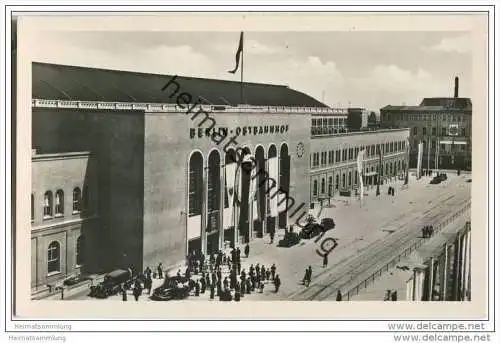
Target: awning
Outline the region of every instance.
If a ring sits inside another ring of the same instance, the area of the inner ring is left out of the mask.
[[[440,144],[452,144],[461,145],[465,145],[468,143],[465,141],[451,141],[445,140],[447,141],[440,141]]]
[[[364,175],[366,176],[373,176],[379,174],[375,171],[371,171],[373,172],[369,172]]]

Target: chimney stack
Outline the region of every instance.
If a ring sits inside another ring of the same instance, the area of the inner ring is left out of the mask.
[[[458,98],[459,94],[459,78],[457,77],[455,77],[455,82],[454,93],[454,97],[457,98]]]

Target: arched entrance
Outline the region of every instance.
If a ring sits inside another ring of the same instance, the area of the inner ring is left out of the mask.
[[[264,231],[264,225],[266,206],[265,186],[266,184],[265,161],[265,154],[263,146],[257,146],[255,153],[255,159],[257,164],[256,169],[256,173],[257,177],[256,182],[256,203],[254,206],[254,211],[256,210],[257,213],[254,212],[254,229],[257,237],[263,237]]]
[[[203,195],[203,157],[200,151],[196,151],[191,154],[189,161],[188,174],[188,203],[187,224],[188,256],[192,253],[200,252],[202,247],[201,242],[202,213]]]
[[[211,254],[216,252],[220,249],[219,244],[219,233],[221,229],[220,216],[220,196],[221,192],[220,181],[220,155],[217,150],[213,150],[209,155],[208,160],[207,196],[207,220],[206,227],[207,253]]]
[[[279,182],[280,197],[278,200],[279,215],[278,224],[278,228],[283,228],[287,227],[287,212],[290,178],[290,158],[287,144],[285,143],[281,145],[280,153]]]
[[[271,145],[268,150],[268,169],[269,179],[266,185],[266,193],[268,213],[267,218],[267,233],[273,232],[277,231],[276,230],[278,211],[278,201],[277,190],[279,186],[279,162],[277,154],[277,150],[275,146]],[[274,188],[267,189],[272,186]],[[274,198],[270,196],[275,195]],[[274,186],[274,181],[276,183]]]

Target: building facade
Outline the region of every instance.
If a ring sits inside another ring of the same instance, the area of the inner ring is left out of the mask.
[[[347,111],[329,108],[311,97],[284,86],[244,83],[243,93],[245,105],[241,105],[241,83],[234,82],[33,63],[32,115],[33,181],[34,219],[32,223],[32,286],[37,289],[61,280],[74,273],[94,273],[132,266],[137,270],[162,263],[167,268],[175,268],[185,263],[186,256],[193,251],[211,252],[262,237],[274,230],[292,225],[307,215],[311,202],[320,197],[321,178],[336,180],[334,191],[347,188],[356,182],[355,153],[361,147],[367,147],[366,174],[367,182],[373,184],[377,177],[374,149],[380,144],[387,170],[383,177],[395,175],[405,167],[403,148],[407,131],[400,129],[381,132],[345,133]],[[311,163],[320,154],[331,158],[332,163]],[[80,194],[85,211],[72,210]],[[59,215],[61,202],[65,204],[63,215]],[[60,189],[65,194],[55,200]]]
[[[49,154],[37,154],[34,150],[32,158],[31,228],[31,286],[34,291],[52,284],[64,277],[88,271],[87,266],[95,265],[97,261],[93,260],[93,254],[86,250],[88,246],[92,247],[99,238],[99,221],[97,204],[98,196],[96,166],[94,157],[89,152],[84,152]]]
[[[460,169],[471,170],[472,164],[472,104],[470,98],[458,98],[458,78],[455,80],[455,98],[424,98],[419,106],[387,106],[381,109],[381,128],[411,128],[410,145],[410,167],[417,167],[418,143],[423,142],[423,150],[422,167],[428,169]]]
[[[366,153],[363,162],[363,184],[367,186],[375,186],[379,181],[382,183],[397,177],[401,178],[406,168],[408,157],[406,143],[409,136],[409,129],[388,129],[390,130],[367,131],[339,134],[335,134],[325,137],[311,137],[311,153],[310,160],[311,180],[310,197],[313,202],[332,197],[343,191],[350,191],[359,188],[359,179],[357,159],[359,151],[364,149]],[[381,159],[378,151],[383,155]]]

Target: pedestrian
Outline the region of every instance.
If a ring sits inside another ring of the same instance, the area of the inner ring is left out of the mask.
[[[134,287],[133,294],[136,301],[138,301],[139,298],[142,293],[142,288],[139,280],[136,280]]]
[[[253,276],[254,270],[255,269],[252,263],[249,269],[249,273],[250,277],[252,274]]]
[[[222,279],[222,272],[220,266],[217,272],[217,279],[220,280]]]
[[[121,289],[122,297],[122,301],[127,301],[127,293],[126,288],[124,284],[122,284]]]
[[[309,273],[308,269],[306,268],[304,276],[302,282],[302,284],[306,285],[308,277],[308,273]]]
[[[157,268],[157,270],[158,278],[161,279],[163,278],[163,276],[162,263],[160,262]]]
[[[323,259],[323,268],[326,268],[328,264],[328,254],[325,253]]]
[[[235,293],[234,300],[238,302],[240,301],[241,293],[240,286],[238,282],[235,287]]]
[[[274,263],[273,264],[271,267],[271,276],[273,280],[275,279],[276,267]]]
[[[261,280],[259,287],[260,289],[260,293],[263,293],[264,288],[264,284]]]
[[[391,298],[391,290],[387,290],[384,298],[384,301],[389,301]]]
[[[246,258],[248,258],[250,251],[249,243],[247,243],[245,247],[244,251]]]
[[[391,295],[391,301],[397,301],[397,291],[393,291]]]
[[[223,282],[224,290],[227,290],[229,285],[229,281],[228,281],[227,277],[225,277]]]
[[[246,277],[246,273],[244,268],[241,272],[241,280],[243,280],[244,281]]]
[[[144,288],[147,289],[147,293],[149,296],[151,291],[152,285],[152,281],[150,273],[148,276],[146,276]]]
[[[270,244],[273,244],[274,240],[275,234],[274,230],[271,230],[270,235]]]
[[[196,281],[195,286],[195,296],[199,296],[200,294],[200,282],[198,281]]]
[[[260,265],[258,262],[255,267],[255,272],[257,277],[259,278],[260,276],[261,268],[260,270]]]
[[[281,279],[280,281],[279,275],[277,275],[274,277],[275,293],[277,293],[281,284]]]
[[[264,280],[266,276],[266,270],[264,265],[263,264],[261,268],[260,279],[263,280]]]
[[[204,271],[205,261],[205,255],[202,253],[201,252],[199,264],[200,270],[202,272]]]
[[[236,252],[236,263],[240,263],[241,261],[241,251],[239,247],[237,247]]]
[[[266,270],[266,280],[269,281],[271,277],[271,272],[269,268],[267,269]]]
[[[252,283],[249,277],[246,281],[246,292],[247,294],[251,294],[252,287]]]
[[[243,277],[241,280],[240,288],[241,286],[241,297],[244,297],[244,295],[246,291],[246,281]]]
[[[180,268],[177,273],[177,277],[180,278],[181,277],[181,273]]]
[[[203,272],[202,276],[199,281],[200,281],[201,287],[201,294],[204,294],[206,289],[206,282],[204,273]]]
[[[212,301],[215,297],[215,287],[213,283],[210,287],[210,299],[212,299]]]
[[[148,267],[150,266],[147,266],[144,272],[144,275],[147,277],[151,277],[152,272],[150,268]]]
[[[191,268],[188,266],[185,272],[185,277],[188,279],[190,279],[191,275]]]
[[[308,276],[307,281],[307,285],[308,287],[310,283],[312,278],[312,268],[310,265],[308,268]]]
[[[336,297],[336,301],[342,301],[342,294],[340,290],[338,290],[337,293]]]

